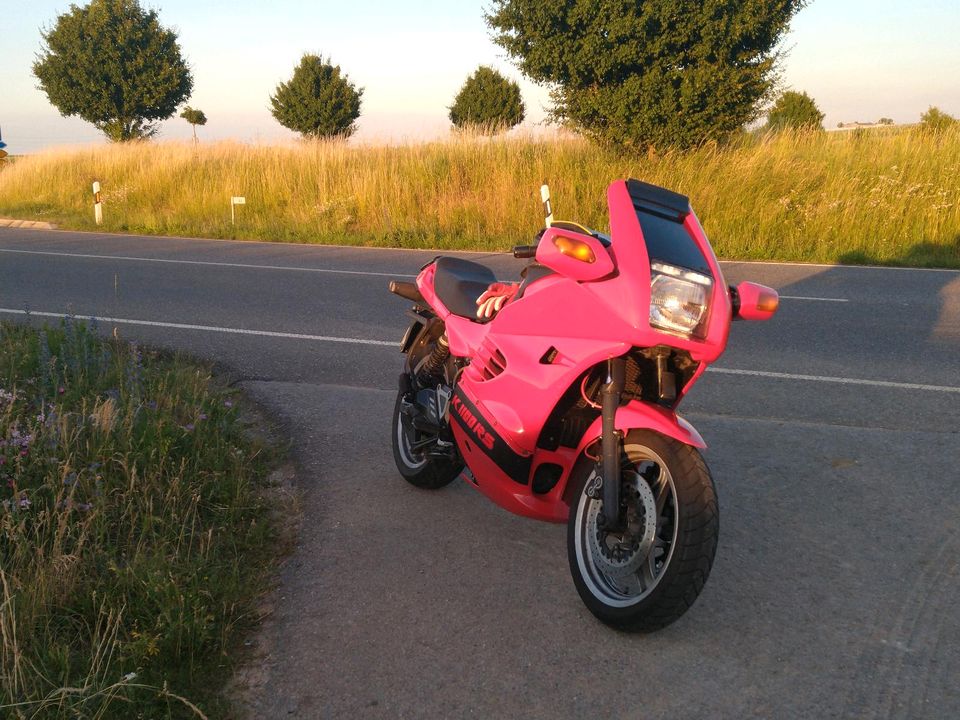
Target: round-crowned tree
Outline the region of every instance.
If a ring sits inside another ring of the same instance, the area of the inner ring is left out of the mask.
[[[97,127],[112,141],[128,141],[149,137],[157,132],[157,122],[170,118],[192,91],[193,81],[174,32],[161,26],[156,11],[143,9],[137,0],[92,0],[88,5],[80,6],[72,5],[69,11],[59,16],[54,26],[43,34],[45,45],[33,66],[33,72],[50,101],[65,116],[78,116]]]
[[[455,127],[462,130],[473,130],[489,134],[493,134],[510,129],[522,122],[525,116],[525,109],[518,83],[508,79],[492,68],[481,66],[467,79],[456,96],[453,104],[449,109],[449,118]]]
[[[289,82],[278,84],[274,95],[270,96],[273,116],[284,126],[309,138],[321,138],[348,137],[356,131],[355,122],[359,116],[363,89],[355,87],[339,67],[316,55],[305,54],[296,68]]]
[[[493,0],[487,19],[496,43],[503,47],[530,79],[552,87],[553,118],[596,139],[630,147],[685,147],[730,136],[759,115],[759,103],[769,95],[776,76],[777,47],[794,15],[807,0],[744,0],[734,3],[703,2],[699,0],[665,0],[546,2],[542,0]]]
[[[820,110],[813,99],[806,92],[786,91],[780,95],[768,113],[767,128],[771,130],[791,129],[823,129],[823,120],[825,116]]]
[[[202,110],[196,109],[188,106],[180,113],[180,117],[188,122],[192,126],[193,132],[193,141],[197,143],[196,126],[204,126],[208,120],[205,114]]]

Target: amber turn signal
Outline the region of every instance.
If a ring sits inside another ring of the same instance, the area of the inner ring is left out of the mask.
[[[760,311],[765,312],[773,313],[777,311],[779,303],[779,297],[777,294],[761,293],[757,302],[757,306]]]
[[[593,263],[597,260],[591,247],[585,242],[564,236],[558,235],[553,238],[553,242],[561,254],[568,256],[580,261],[588,263]]]

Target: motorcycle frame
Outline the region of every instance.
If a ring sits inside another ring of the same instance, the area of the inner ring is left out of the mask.
[[[536,258],[556,272],[529,284],[522,296],[504,306],[491,322],[485,323],[451,314],[434,291],[435,264],[427,264],[415,281],[424,301],[444,324],[451,355],[471,361],[458,376],[450,409],[451,431],[470,473],[465,474],[470,483],[501,507],[520,515],[551,522],[565,522],[570,512],[569,481],[577,462],[585,462],[591,445],[603,445],[604,477],[619,473],[620,439],[632,429],[648,429],[700,449],[706,446],[698,432],[673,410],[726,347],[732,316],[730,295],[721,270],[700,223],[685,197],[632,180],[611,183],[607,193],[612,242],[608,248],[592,235],[575,237],[610,262],[610,273],[587,280],[570,258],[541,249],[557,231],[552,229],[541,239]],[[652,266],[637,211],[651,212],[681,224],[706,261],[713,279],[708,318],[702,337],[684,336],[663,331],[649,324]],[[685,351],[698,366],[670,407],[635,399],[621,403],[622,376],[615,366],[631,349],[665,347]],[[602,363],[606,366],[605,407],[574,447],[559,446],[553,450],[537,446],[541,432],[563,396],[584,373]],[[538,469],[548,463],[562,468],[559,478],[548,492],[534,493],[533,481]],[[604,506],[618,508],[619,483],[604,483]],[[429,332],[427,322],[419,332]]]

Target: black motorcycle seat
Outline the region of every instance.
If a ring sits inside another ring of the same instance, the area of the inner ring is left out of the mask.
[[[436,260],[435,266],[434,287],[437,295],[443,304],[455,315],[476,320],[477,300],[480,296],[496,279],[494,273],[486,266],[469,261],[451,257],[441,257]]]

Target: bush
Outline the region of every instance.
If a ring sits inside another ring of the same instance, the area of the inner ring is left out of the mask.
[[[931,106],[921,117],[921,125],[926,129],[934,131],[939,131],[944,130],[954,125],[958,121],[954,117],[944,112],[935,106]]]
[[[492,68],[481,66],[467,79],[455,98],[453,105],[449,109],[449,117],[454,126],[460,129],[469,129],[491,134],[510,129],[522,122],[525,116],[525,110],[518,84],[506,78]]]
[[[305,54],[296,68],[290,81],[277,86],[275,94],[270,97],[273,115],[281,125],[310,138],[350,137],[356,130],[355,122],[360,115],[361,98],[363,90],[355,87],[341,71],[340,67],[336,66],[316,55]]]
[[[771,130],[781,130],[786,128],[799,129],[823,129],[824,114],[820,111],[814,100],[805,92],[787,91],[780,95],[768,114],[767,128]]]

